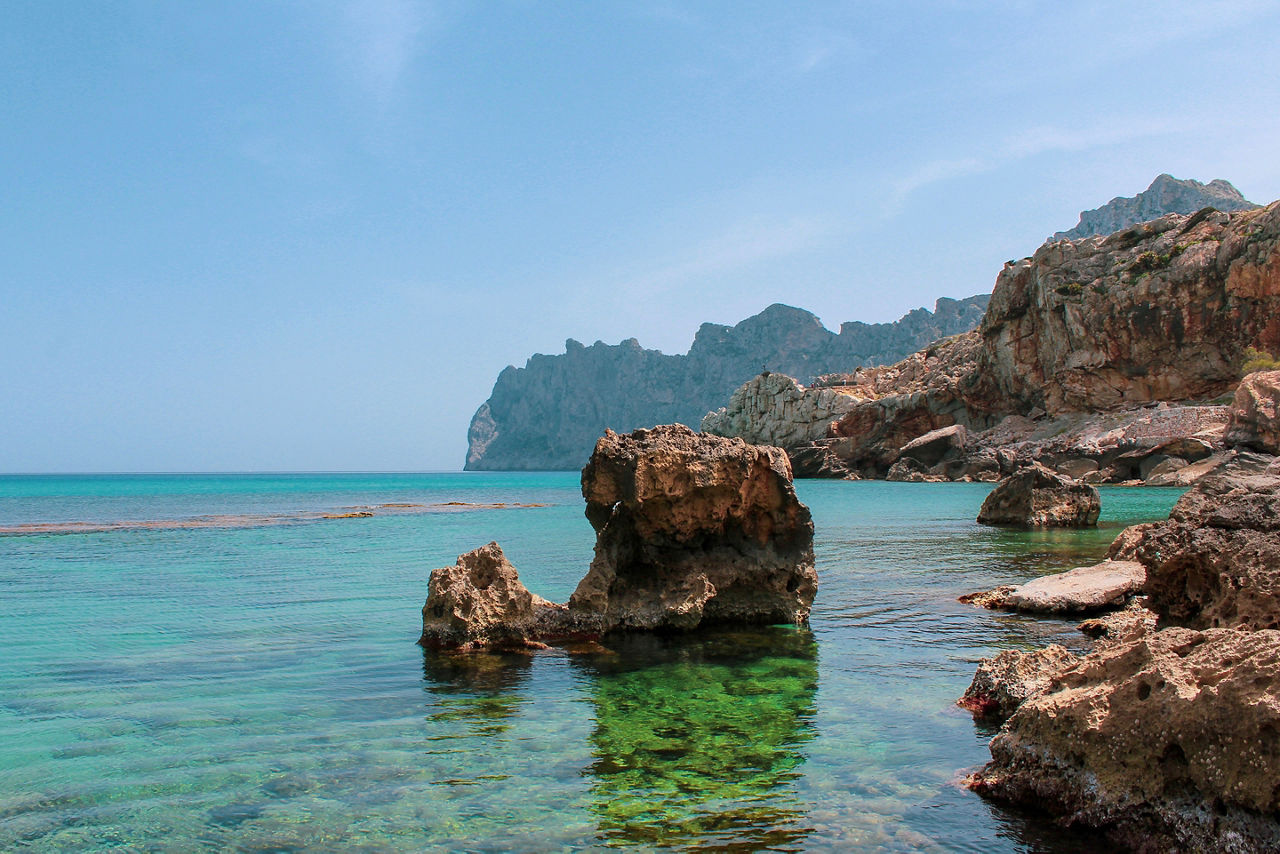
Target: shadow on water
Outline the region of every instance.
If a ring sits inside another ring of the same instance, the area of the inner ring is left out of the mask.
[[[811,634],[787,626],[747,631],[722,631],[682,637],[628,636],[610,640],[611,653],[574,657],[595,709],[596,726],[590,738],[595,759],[582,773],[590,779],[590,810],[597,817],[598,841],[609,845],[628,844],[750,850],[796,847],[808,834],[804,806],[791,788],[806,758],[803,747],[812,737],[818,679],[816,644]]]

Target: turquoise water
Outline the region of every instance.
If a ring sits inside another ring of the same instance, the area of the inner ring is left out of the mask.
[[[1067,852],[1091,845],[1037,818],[993,807],[955,784],[964,771],[985,761],[988,733],[955,707],[979,657],[1054,640],[1081,647],[1072,624],[983,611],[955,602],[958,595],[1096,559],[1123,523],[1164,516],[1178,491],[1104,488],[1102,530],[1034,534],[984,528],[973,523],[987,485],[802,481],[797,490],[814,512],[820,586],[809,632],[783,627],[673,639],[636,637],[610,641],[606,653],[554,650],[527,656],[439,656],[415,647],[429,570],[496,538],[533,591],[563,601],[586,569],[593,540],[573,474],[466,474],[414,475],[0,476],[0,528],[42,523],[223,519],[223,527],[125,527],[114,531],[0,535],[0,848],[21,850],[240,851],[358,850],[556,851],[605,848],[727,850]],[[547,505],[518,507],[432,506],[445,503]],[[319,519],[363,507],[370,517]]]

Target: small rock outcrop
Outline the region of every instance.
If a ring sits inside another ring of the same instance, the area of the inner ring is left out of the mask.
[[[423,647],[457,649],[516,649],[539,645],[538,638],[554,633],[550,625],[565,608],[534,595],[519,580],[517,570],[510,564],[497,542],[492,543],[459,556],[454,566],[435,569],[430,575],[427,600],[422,610],[423,628],[419,642]]]
[[[1018,586],[1002,586],[982,594],[973,594],[963,597],[963,601],[994,609],[1047,614],[1083,614],[1121,607],[1144,586],[1147,572],[1142,564],[1131,560],[1107,560],[1098,564],[1043,576]]]
[[[999,483],[984,501],[977,519],[979,523],[989,525],[1010,525],[1026,527],[1089,527],[1096,524],[1100,513],[1100,496],[1096,488],[1088,484],[1081,483],[1038,464],[1033,464],[1022,469]]]
[[[609,432],[600,440],[581,478],[587,516],[597,533],[595,558],[569,602],[570,611],[598,620],[601,633],[619,629],[686,630],[704,623],[768,624],[785,623],[806,624],[817,586],[812,546],[813,528],[808,509],[796,499],[788,458],[782,450],[696,433],[680,424],[620,435]]]
[[[1160,174],[1145,191],[1133,197],[1116,197],[1103,207],[1081,212],[1079,223],[1072,229],[1054,234],[1049,240],[1056,241],[1110,234],[1140,223],[1156,219],[1170,213],[1192,214],[1206,207],[1212,207],[1221,211],[1246,210],[1257,206],[1250,202],[1227,180],[1217,179],[1206,184],[1193,180],[1179,180],[1167,174]]]
[[[1010,717],[1025,700],[1048,690],[1054,677],[1077,664],[1081,658],[1057,644],[1033,651],[1007,650],[993,657],[982,659],[971,684],[957,704],[973,713],[977,717],[992,721],[1003,721]]]
[[[817,586],[810,512],[796,497],[788,458],[782,450],[697,433],[679,424],[621,435],[606,432],[581,477],[587,517],[598,534],[593,562],[567,605],[550,602],[527,591],[496,542],[460,556],[455,566],[432,570],[419,643],[427,648],[461,650],[531,648],[551,640],[596,638],[613,631],[687,631],[704,625],[807,624]]]
[[[1242,379],[1234,395],[1225,441],[1230,444],[1273,455],[1280,454],[1280,370],[1252,372]]]

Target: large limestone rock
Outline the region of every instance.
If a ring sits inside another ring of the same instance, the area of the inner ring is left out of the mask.
[[[595,558],[569,602],[571,612],[597,620],[601,633],[621,629],[690,629],[705,623],[806,623],[817,586],[812,547],[813,528],[808,509],[795,498],[788,458],[782,450],[696,433],[678,424],[621,435],[610,432],[600,439],[581,479],[589,520],[597,532]]]
[[[1096,488],[1073,480],[1038,464],[1031,464],[1000,482],[984,501],[977,520],[980,524],[995,525],[1013,525],[1027,527],[1087,527],[1095,525],[1100,513],[1100,497]]]
[[[806,624],[817,587],[810,511],[796,498],[788,458],[782,450],[696,433],[678,424],[622,435],[606,432],[581,477],[587,517],[597,533],[594,560],[566,607],[528,592],[496,542],[459,557],[456,566],[437,569],[431,573],[420,642],[425,647],[450,650],[515,649],[540,646],[547,640],[592,639],[616,630],[683,631],[709,624]]]
[[[524,367],[507,367],[498,377],[488,400],[475,413],[468,434],[467,470],[579,470],[585,463],[597,438],[608,428],[623,431],[669,423],[698,424],[705,413],[721,406],[738,387],[765,368],[802,379],[864,365],[891,363],[936,339],[975,328],[990,296],[984,294],[962,300],[938,299],[934,311],[914,310],[892,324],[843,323],[838,333],[827,330],[813,313],[779,304],[733,326],[703,323],[687,354],[670,355],[644,348],[633,338],[612,346],[600,342],[587,346],[570,339],[563,354],[531,356]]]
[[[1274,455],[1280,454],[1280,370],[1254,372],[1243,378],[1236,390],[1231,409],[1230,421],[1225,438],[1227,443]]]
[[[1247,347],[1280,350],[1280,202],[1267,207],[1228,213],[1205,209],[1191,216],[1170,214],[1110,235],[1043,245],[1031,258],[1006,266],[998,277],[981,329],[983,348],[977,369],[981,379],[978,399],[999,400],[1017,413],[1039,408],[1049,413],[1113,410],[1151,402],[1217,398],[1235,387]]]
[[[1138,193],[1135,197],[1118,197],[1102,207],[1081,212],[1079,224],[1070,230],[1056,233],[1050,240],[1073,240],[1094,236],[1111,234],[1137,224],[1155,219],[1171,213],[1192,214],[1206,207],[1212,207],[1222,211],[1246,210],[1257,206],[1246,200],[1230,182],[1220,179],[1212,180],[1207,185],[1195,180],[1179,180],[1167,174],[1160,174],[1146,191]]]
[[[1087,627],[1107,637],[1103,645],[1066,671],[1050,673],[1047,685],[1024,700],[991,745],[992,762],[967,782],[984,795],[1050,810],[1068,822],[1104,829],[1117,844],[1141,851],[1198,851],[1259,852],[1280,850],[1280,649],[1280,472],[1270,459],[1241,455],[1182,497],[1166,522],[1129,527],[1112,544],[1112,556],[1142,561],[1147,571],[1147,603],[1159,618],[1156,625],[1144,609],[1131,608],[1117,624]]]
[[[1110,552],[1114,557],[1140,561],[1148,570],[1145,588],[1153,608],[1166,622],[1195,627],[1241,626],[1254,629],[1280,628],[1280,473],[1240,473],[1258,469],[1265,460],[1235,459],[1222,473],[1206,478],[1179,500],[1167,521],[1130,528],[1115,541]]]
[[[517,572],[495,541],[460,556],[454,566],[435,569],[430,575],[427,600],[422,610],[423,628],[419,644],[431,648],[470,649],[499,649],[522,648],[537,644],[537,638],[547,635],[549,624],[564,608],[532,594],[519,580]]]
[[[853,407],[859,400],[837,389],[825,388],[806,389],[791,377],[775,372],[764,372],[743,385],[734,392],[727,406],[704,416],[701,423],[702,432],[722,436],[740,438],[747,442],[791,449],[827,437],[830,425]]]
[[[992,762],[966,782],[984,795],[1051,811],[1070,823],[1105,829],[1117,843],[1142,851],[1207,851],[1256,852],[1280,850],[1280,662],[1280,632],[1169,628],[1093,652],[1072,669],[1054,675],[1052,688],[1024,700],[991,744]]]

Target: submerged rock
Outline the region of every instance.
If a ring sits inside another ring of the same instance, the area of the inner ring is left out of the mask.
[[[587,517],[597,532],[595,558],[566,607],[529,593],[496,542],[459,557],[456,565],[432,571],[420,644],[433,648],[466,650],[532,648],[548,640],[588,639],[619,630],[682,631],[709,624],[806,624],[817,586],[813,549],[813,527],[808,509],[796,498],[787,455],[780,449],[695,433],[685,426],[671,425],[620,436],[609,430],[599,441],[581,480]]]
[[[1034,462],[999,483],[983,503],[977,522],[989,525],[1015,525],[1029,527],[1089,527],[1096,524],[1100,511],[1100,497],[1097,489],[1090,485],[1078,482]]]
[[[569,602],[572,612],[597,621],[602,633],[618,629],[690,629],[704,623],[806,623],[817,587],[812,546],[813,528],[809,511],[795,496],[788,456],[779,448],[748,445],[741,440],[698,434],[680,424],[620,435],[609,431],[599,442],[581,478],[587,516],[597,534],[594,560]]]

